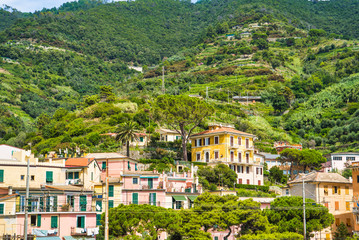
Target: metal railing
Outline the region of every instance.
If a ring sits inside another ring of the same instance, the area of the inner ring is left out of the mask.
[[[96,208],[89,203],[87,205],[81,206],[78,205],[73,207],[68,204],[66,204],[58,206],[51,205],[49,206],[30,206],[28,207],[28,211],[29,213],[40,212],[95,212],[96,210]],[[19,213],[24,213],[25,211],[25,206],[21,205],[17,205],[16,208],[16,212]]]

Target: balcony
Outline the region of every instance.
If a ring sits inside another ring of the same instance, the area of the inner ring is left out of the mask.
[[[73,207],[68,204],[66,204],[59,206],[52,206],[54,205],[46,206],[29,206],[28,208],[28,212],[31,213],[38,213],[57,212],[96,212],[96,210],[95,206],[91,206],[91,203],[86,204],[88,205],[82,206],[77,206]],[[25,206],[21,205],[17,205],[16,208],[16,212],[19,213],[25,213]]]
[[[83,185],[82,181],[80,180],[82,179],[66,179],[66,185]]]
[[[71,236],[88,236],[95,235],[96,232],[98,232],[98,227],[94,226],[90,227],[84,228],[72,227],[71,228]]]
[[[359,207],[353,207],[353,214],[359,214]]]

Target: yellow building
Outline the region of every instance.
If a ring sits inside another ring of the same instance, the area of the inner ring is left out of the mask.
[[[303,190],[303,179],[304,177],[306,198],[312,199],[328,208],[330,213],[334,214],[335,221],[331,228],[324,229],[323,231],[314,233],[315,239],[332,239],[332,235],[341,222],[344,222],[348,228],[349,233],[353,231],[354,219],[352,212],[353,202],[353,189],[351,181],[336,173],[313,172],[305,175],[302,174],[292,181],[288,182],[289,188],[286,195],[298,196],[302,196]]]
[[[237,179],[239,184],[263,185],[263,167],[260,162],[254,155],[254,144],[253,142],[256,136],[252,134],[239,131],[232,126],[224,126],[216,124],[214,125],[210,125],[208,130],[193,135],[189,138],[192,142],[192,161],[201,162],[205,162],[209,165],[214,165],[220,163],[226,164],[237,173],[238,178]]]

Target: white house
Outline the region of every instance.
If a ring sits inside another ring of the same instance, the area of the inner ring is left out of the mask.
[[[336,169],[340,172],[342,171],[349,166],[351,166],[351,164],[352,162],[359,161],[359,152],[342,152],[340,153],[332,153],[329,160],[331,163],[331,167],[330,171]]]
[[[161,128],[156,131],[160,134],[160,141],[173,142],[176,140],[180,140],[181,138],[181,136],[177,131],[163,128]]]

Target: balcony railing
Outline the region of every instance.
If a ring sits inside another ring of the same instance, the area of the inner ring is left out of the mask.
[[[93,206],[91,206],[91,203],[86,204],[88,205],[82,206],[76,206],[74,207],[70,206],[67,204],[59,206],[52,206],[54,205],[48,206],[29,206],[28,208],[28,212],[95,212],[96,210],[97,209]],[[19,213],[24,213],[25,211],[25,206],[21,205],[17,205],[16,208],[16,212]]]
[[[93,227],[77,228],[79,227],[71,227],[71,236],[88,236],[95,235],[96,229],[99,229],[95,226],[91,226]]]

